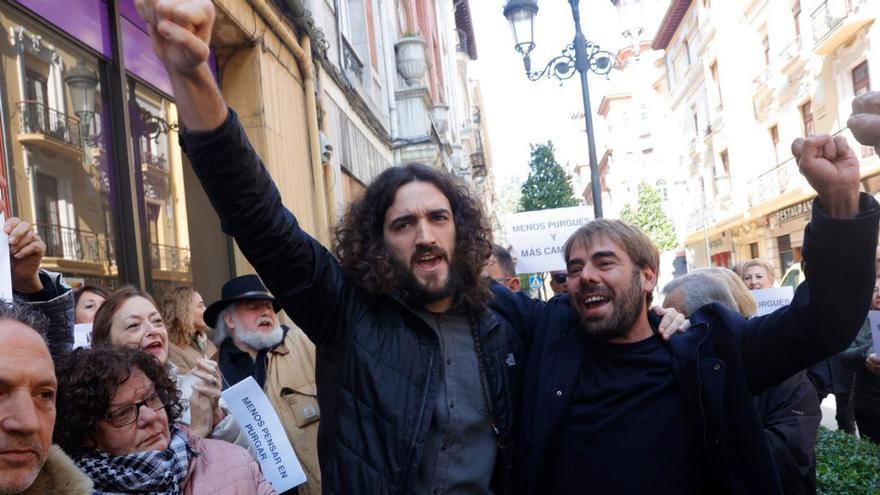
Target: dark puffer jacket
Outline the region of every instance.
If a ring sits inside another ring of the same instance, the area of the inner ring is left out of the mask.
[[[182,144],[221,221],[224,232],[233,236],[247,258],[291,318],[317,346],[317,367],[318,399],[321,410],[318,445],[324,494],[410,494],[432,416],[434,399],[440,385],[440,345],[434,333],[409,307],[390,297],[370,298],[347,279],[332,254],[301,229],[291,212],[283,207],[277,188],[251,146],[233,111],[226,122],[212,132],[182,135]],[[523,343],[510,325],[493,312],[484,309],[479,319],[479,330],[499,449],[492,485],[496,493],[509,492],[512,469],[512,433],[517,410]]]

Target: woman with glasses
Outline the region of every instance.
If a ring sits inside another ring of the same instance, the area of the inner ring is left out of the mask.
[[[260,495],[276,493],[262,475],[258,465],[246,450],[226,442],[203,439],[178,421],[183,408],[175,381],[155,356],[133,348],[113,346],[81,348],[62,358],[57,365],[58,387],[55,440],[74,460],[78,467],[93,480],[97,493],[147,493],[164,495],[181,494],[256,494]]]
[[[151,296],[129,285],[110,294],[95,316],[92,332],[92,344],[96,346],[107,344],[135,348],[152,355],[167,368],[169,375],[176,379],[176,386],[182,395],[181,402],[185,406],[179,422],[189,425],[193,432],[201,437],[228,441],[250,450],[250,443],[240,426],[221,404],[220,397],[222,377],[216,363],[208,359],[198,359],[188,373],[181,373],[175,365],[169,361],[168,334],[161,314]]]

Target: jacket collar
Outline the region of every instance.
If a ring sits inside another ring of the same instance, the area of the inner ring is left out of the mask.
[[[87,495],[93,492],[93,483],[83,472],[79,470],[73,462],[57,445],[52,445],[50,449],[46,460],[37,477],[28,489],[24,491],[21,495],[40,495],[50,493],[70,495]]]

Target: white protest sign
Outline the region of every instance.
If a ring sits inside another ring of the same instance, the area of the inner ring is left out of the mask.
[[[13,294],[11,276],[11,265],[9,243],[9,239],[8,235],[2,227],[5,225],[6,219],[5,214],[0,214],[0,298],[9,301],[13,301]]]
[[[869,322],[871,328],[871,332],[873,344],[873,352],[876,353],[880,352],[880,311],[875,310],[871,310],[868,314]]]
[[[757,304],[757,311],[756,316],[760,316],[768,314],[778,309],[789,305],[793,297],[793,288],[789,286],[782,286],[784,287],[752,290],[751,293]]]
[[[89,348],[91,344],[92,323],[74,324],[74,349],[82,347]]]
[[[306,476],[290,443],[278,417],[267,396],[251,376],[224,391],[220,394],[226,402],[232,414],[248,437],[256,452],[263,474],[277,492],[281,493],[305,482]]]
[[[579,227],[593,220],[593,213],[587,207],[570,207],[512,214],[505,217],[505,229],[508,240],[513,247],[512,254],[516,260],[516,270],[518,274],[550,271],[566,269],[562,251],[564,243]]]

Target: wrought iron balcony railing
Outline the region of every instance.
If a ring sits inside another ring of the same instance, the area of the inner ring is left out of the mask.
[[[157,155],[147,151],[143,151],[141,154],[141,161],[142,165],[150,167],[161,170],[167,173],[168,171],[168,163],[166,158],[161,155]]]
[[[175,246],[151,243],[150,246],[150,252],[151,268],[174,272],[185,273],[190,272],[191,261],[189,249]]]
[[[19,118],[20,132],[24,133],[39,134],[70,145],[82,149],[82,141],[79,120],[49,107],[40,102],[27,100],[17,102],[17,114]]]
[[[811,14],[812,29],[814,42],[818,44],[843,23],[849,15],[853,14],[860,7],[867,4],[869,0],[823,0]]]
[[[46,256],[75,261],[99,264],[109,267],[115,265],[115,256],[112,244],[112,239],[103,234],[73,228],[65,227],[55,224],[36,224],[35,229],[46,245]]]

